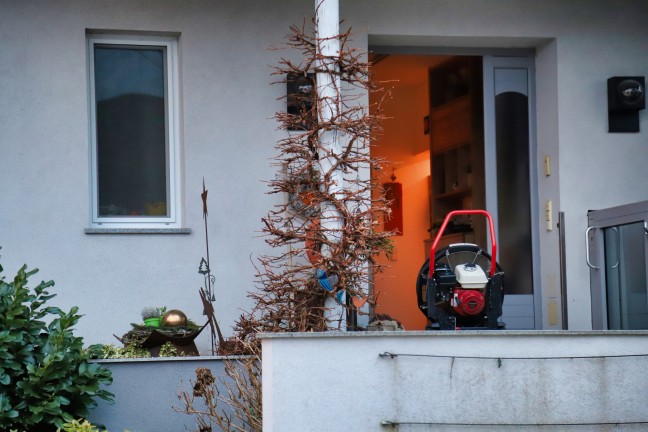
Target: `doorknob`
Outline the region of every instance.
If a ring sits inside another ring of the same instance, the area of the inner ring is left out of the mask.
[[[621,241],[619,231],[617,227],[612,227],[611,229],[613,230],[616,235],[616,240],[615,238],[616,244],[616,263],[610,269],[614,269],[618,268],[619,264],[620,264],[619,259],[621,252],[621,247],[620,243]]]
[[[599,270],[599,267],[592,264],[590,260],[590,254],[589,250],[590,246],[589,234],[591,230],[598,228],[594,226],[590,226],[592,227],[588,227],[585,233],[586,253],[586,262],[589,267],[595,270]]]

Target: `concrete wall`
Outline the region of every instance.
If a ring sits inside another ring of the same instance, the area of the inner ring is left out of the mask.
[[[98,399],[98,406],[90,411],[89,420],[94,424],[102,424],[110,431],[120,432],[126,430],[133,432],[198,430],[195,417],[176,411],[184,408],[184,403],[178,396],[183,392],[191,395],[196,378],[195,369],[200,368],[209,368],[217,379],[224,377],[225,359],[221,357],[185,358],[124,359],[98,360],[101,366],[112,371],[113,383],[105,389],[115,394],[115,404],[110,404]],[[221,391],[227,391],[222,383],[217,386]],[[196,403],[194,408],[203,409],[200,404]]]
[[[272,335],[263,340],[263,381],[264,431],[405,431],[436,430],[442,431],[571,430],[578,431],[645,430],[648,419],[646,414],[648,375],[648,332],[525,332],[521,331],[465,332],[423,332]],[[379,355],[386,352],[398,355],[393,357]]]
[[[0,184],[0,241],[3,264],[9,275],[24,262],[41,268],[40,278],[56,280],[59,306],[79,305],[85,316],[78,331],[91,342],[108,342],[138,320],[142,306],[159,305],[182,309],[195,321],[202,320],[197,290],[202,282],[196,268],[204,252],[200,196],[203,175],[209,188],[211,256],[216,278],[217,314],[227,332],[241,310],[250,307],[244,293],[254,287],[254,259],[268,250],[259,235],[261,218],[279,197],[266,196],[263,181],[275,176],[270,161],[274,143],[281,135],[271,117],[285,105],[277,99],[285,92],[282,85],[272,86],[269,66],[290,53],[267,50],[280,44],[290,24],[299,23],[314,10],[312,1],[145,1],[33,1],[1,0],[0,5]],[[635,134],[607,134],[605,79],[614,75],[648,75],[648,27],[648,3],[641,0],[594,0],[562,1],[502,0],[495,3],[485,0],[361,0],[341,2],[341,17],[355,29],[357,44],[376,43],[425,47],[525,47],[536,48],[537,88],[538,161],[551,154],[558,177],[539,179],[539,200],[554,199],[554,210],[567,213],[567,274],[570,328],[590,329],[589,279],[584,260],[583,232],[586,226],[586,211],[645,199],[648,189],[643,168],[648,164],[646,111],[640,114],[642,132]],[[85,235],[89,223],[88,120],[86,29],[180,34],[182,189],[185,226],[193,231],[188,235]],[[546,302],[556,297],[558,274],[558,234],[540,227],[542,287]],[[206,338],[197,342],[205,350]]]

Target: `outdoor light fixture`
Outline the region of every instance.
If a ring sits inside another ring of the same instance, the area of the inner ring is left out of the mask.
[[[608,88],[608,108],[609,132],[639,132],[639,111],[645,109],[645,77],[612,77],[607,80]]]

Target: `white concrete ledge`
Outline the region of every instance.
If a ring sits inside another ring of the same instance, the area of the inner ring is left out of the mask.
[[[646,431],[648,426],[648,331],[499,331],[358,332],[262,334],[263,360],[263,432],[329,431],[432,430],[447,432],[520,430],[529,431],[608,431],[613,424],[616,430]]]
[[[188,356],[166,357],[153,357],[131,358],[121,358],[99,359],[93,359],[92,362],[103,364],[126,363],[141,363],[172,362],[188,362],[197,361],[201,362],[208,361],[213,361],[236,360],[247,358],[247,356],[237,355],[235,356]]]

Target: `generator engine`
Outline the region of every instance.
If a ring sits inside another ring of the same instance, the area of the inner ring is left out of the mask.
[[[475,316],[481,314],[484,309],[485,303],[485,291],[488,281],[485,273],[482,268],[474,264],[462,264],[455,267],[455,272],[457,283],[461,288],[456,287],[453,291],[453,296],[450,303],[455,312],[462,316]]]
[[[491,226],[492,256],[495,256],[496,246],[490,215],[482,210],[462,210],[449,213],[437,235],[431,249],[433,266],[431,270],[429,258],[423,265],[418,275],[416,289],[419,309],[428,317],[428,329],[493,329],[504,328],[504,324],[499,321],[502,314],[504,273],[497,262],[493,261],[490,255],[474,244],[464,243],[450,245],[436,252],[435,247],[447,223],[452,216],[459,214],[486,214]]]

